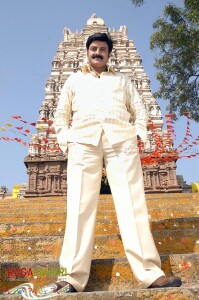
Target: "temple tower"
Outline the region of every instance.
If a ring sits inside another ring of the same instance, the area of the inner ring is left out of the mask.
[[[137,51],[133,41],[128,39],[126,26],[120,26],[119,30],[109,29],[105,25],[104,20],[94,14],[88,19],[83,31],[73,33],[69,28],[64,28],[63,33],[63,41],[59,42],[57,52],[53,59],[51,73],[46,83],[45,92],[45,97],[42,102],[39,112],[39,117],[37,121],[37,134],[33,136],[30,142],[28,153],[24,160],[29,178],[26,194],[27,197],[63,195],[67,193],[66,178],[67,154],[63,154],[60,150],[57,143],[55,132],[53,126],[53,119],[61,90],[65,81],[71,73],[79,71],[87,61],[86,50],[86,43],[88,36],[96,32],[107,32],[112,38],[114,44],[112,54],[108,63],[117,71],[127,74],[135,84],[148,112],[148,116],[153,122],[153,126],[154,130],[163,140],[166,133],[162,131],[163,121],[161,110],[157,102],[153,97],[150,88],[150,81],[147,75],[144,71],[141,58]],[[168,161],[151,164],[142,164],[146,192],[177,192],[181,191],[178,185],[176,177],[176,167],[175,159]],[[149,126],[148,131],[148,141],[144,144],[143,156],[154,151],[155,144],[153,135]],[[172,143],[169,144],[170,150],[172,150]]]

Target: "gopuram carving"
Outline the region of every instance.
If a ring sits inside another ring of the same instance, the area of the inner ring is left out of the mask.
[[[39,111],[39,117],[37,121],[37,134],[32,137],[29,146],[28,155],[24,160],[26,166],[29,179],[26,193],[26,197],[66,195],[67,191],[66,180],[67,154],[62,153],[57,143],[55,132],[53,126],[53,119],[61,90],[65,81],[71,73],[76,72],[82,68],[83,64],[87,63],[86,49],[85,44],[88,36],[96,32],[104,32],[109,33],[113,40],[114,46],[112,54],[109,63],[115,70],[129,75],[132,80],[135,84],[142,98],[148,112],[149,117],[153,122],[155,133],[161,136],[163,143],[166,132],[162,132],[163,120],[161,109],[153,97],[150,88],[150,81],[147,75],[144,71],[141,58],[135,47],[134,42],[128,39],[126,26],[120,26],[119,31],[108,29],[102,19],[93,14],[88,20],[83,30],[79,32],[73,32],[68,28],[64,28],[63,33],[63,41],[59,42],[57,52],[52,62],[52,70],[45,87],[45,98],[42,102]],[[181,191],[176,178],[176,158],[172,161],[158,162],[154,164],[142,164],[145,186],[146,193],[163,192],[177,192]],[[145,144],[142,156],[148,155],[153,152],[156,146],[152,132],[149,127],[148,132],[148,140]],[[167,152],[172,150],[172,141],[167,147]]]

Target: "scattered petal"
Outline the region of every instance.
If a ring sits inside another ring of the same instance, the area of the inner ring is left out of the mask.
[[[111,243],[114,247],[116,245],[116,241],[114,240],[112,240]]]
[[[13,247],[12,244],[8,244],[7,247],[7,248],[8,251],[12,250]]]
[[[50,245],[46,245],[45,248],[45,250],[49,252],[50,251],[52,250],[52,246]]]
[[[181,242],[184,243],[186,243],[186,238],[181,238]]]

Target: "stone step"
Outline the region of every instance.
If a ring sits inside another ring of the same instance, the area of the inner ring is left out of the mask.
[[[121,300],[161,300],[166,300],[170,299],[175,300],[194,300],[199,299],[199,286],[193,284],[184,287],[176,288],[154,289],[135,289],[119,291],[109,291],[89,292],[73,293],[65,295],[59,295],[51,299],[58,300],[62,299],[73,300]],[[25,299],[20,295],[7,295],[9,296],[0,295],[0,299],[19,300]]]
[[[90,277],[85,291],[103,291],[107,290],[111,291],[116,290],[126,290],[134,288],[140,288],[133,274],[126,258],[121,259],[112,259],[94,260],[92,261]],[[7,263],[1,264],[1,274],[0,291],[6,291],[11,288],[24,282],[31,282],[34,286],[35,290],[37,290],[44,285],[55,281],[59,272],[61,272],[58,261],[48,263],[44,262],[33,262]],[[167,276],[170,276],[174,274],[182,278],[183,285],[193,284],[199,284],[199,276],[198,278],[199,267],[197,263],[199,258],[199,254],[187,254],[183,255],[166,255],[161,257],[162,268]]]
[[[63,221],[30,222],[14,223],[15,222],[0,224],[0,235],[2,238],[9,237],[24,236],[31,237],[40,235],[45,236],[59,236],[64,234],[65,228],[65,220]],[[190,229],[199,228],[199,217],[193,217],[191,218],[177,218],[157,220],[150,220],[151,229],[160,231],[164,229],[181,229],[179,230],[186,229]],[[119,229],[117,221],[111,221],[104,219],[101,220],[97,220],[96,225],[96,234],[115,234],[119,233]]]
[[[0,238],[0,245],[1,261],[22,261],[20,260],[29,261],[48,261],[55,260],[59,257],[63,240],[63,235],[58,236],[48,236],[26,237],[4,238]],[[153,236],[158,250],[160,254],[164,254],[195,253],[199,253],[199,230],[195,228],[194,229],[172,230],[162,230],[160,235],[160,231],[153,231]],[[102,258],[123,257],[125,256],[121,239],[120,234],[111,234],[107,235],[96,235],[95,237],[93,255],[94,258]]]
[[[153,235],[156,246],[160,255],[167,254],[193,253],[199,253],[199,242],[198,238],[199,236],[199,232],[196,228],[192,230],[163,230],[160,235],[159,231],[153,231]],[[94,247],[94,257],[98,258],[121,257],[125,256],[122,243],[121,238],[119,234],[115,235],[98,235],[95,240]]]
[[[155,220],[150,219],[151,231],[164,229],[170,230],[176,229],[190,229],[199,228],[199,217],[192,217],[188,218],[188,217],[186,218],[174,218]]]
[[[7,207],[3,209],[1,207],[0,212],[1,217],[5,217],[9,214],[13,215],[11,216],[17,215],[15,216],[21,215],[28,216],[39,212],[42,213],[53,213],[53,212],[58,214],[62,213],[66,213],[67,209],[66,208],[66,203],[63,205],[52,206],[52,205],[47,206],[47,202],[43,205],[34,205],[31,207],[32,204],[28,206],[27,204],[26,207],[22,206],[17,206],[17,205],[11,208]],[[165,203],[157,205],[158,204],[147,202],[147,206],[150,213],[157,214],[158,210],[159,211],[170,214],[174,213],[177,211],[179,215],[179,210],[181,210],[183,214],[184,216],[186,212],[193,212],[194,214],[199,216],[199,206],[196,202],[190,203],[179,202],[177,203]],[[100,203],[98,207],[98,213],[103,211],[104,212],[108,211],[109,212],[115,212],[114,204],[112,203]]]
[[[199,197],[198,193],[153,193],[151,194],[146,194],[147,199],[174,199],[178,198],[183,199],[193,199],[191,198],[199,199]]]
[[[45,211],[43,212],[39,210],[33,213],[29,212],[24,212],[24,211],[16,213],[10,213],[7,209],[6,213],[0,212],[1,223],[9,223],[32,222],[38,222],[38,220],[41,222],[50,221],[48,222],[55,221],[60,221],[65,222],[66,215],[66,211]],[[148,209],[150,219],[155,219],[180,218],[184,218],[199,217],[199,208],[195,207],[178,206],[177,208],[173,208],[161,209],[158,208]],[[101,220],[103,219],[111,221],[116,221],[116,214],[114,210],[98,210],[97,215],[97,220]]]
[[[0,209],[6,206],[6,207],[10,206],[10,208],[14,207],[15,205],[24,206],[28,205],[31,203],[35,205],[41,205],[44,203],[48,203],[48,205],[52,205],[57,206],[57,202],[64,205],[66,201],[67,196],[54,196],[52,197],[43,197],[29,198],[11,199],[13,198],[5,199],[1,199],[0,205]],[[193,201],[199,202],[199,194],[197,193],[184,194],[182,193],[170,193],[168,194],[146,194],[146,200],[152,203],[155,202],[159,204],[166,202],[172,203],[173,202],[183,201],[191,203]],[[110,194],[108,195],[99,195],[99,202],[103,202],[108,203],[108,202],[112,203],[112,195]]]
[[[161,201],[159,200],[170,199],[168,200],[177,199],[199,199],[199,197],[198,193],[157,193],[147,194],[146,192],[146,199],[149,200],[151,199]],[[38,196],[40,197],[26,198],[22,198],[14,199],[10,197],[10,198],[1,199],[1,200],[6,201],[13,201],[13,202],[17,201],[22,203],[23,202],[29,202],[30,200],[35,202],[50,201],[65,200],[66,198],[66,196],[52,196],[42,197]],[[99,199],[103,199],[101,200],[112,198],[112,195],[110,194],[100,194],[99,197]]]
[[[66,198],[60,197],[55,197],[51,198],[39,198],[39,200],[36,198],[31,198],[25,199],[27,198],[15,199],[2,199],[0,203],[0,210],[2,211],[6,209],[13,211],[25,209],[29,210],[40,208],[45,210],[50,208],[53,209],[61,209],[66,206]],[[148,207],[152,206],[153,207],[164,207],[162,206],[168,207],[182,204],[183,205],[187,205],[189,206],[195,204],[199,205],[199,195],[192,194],[191,193],[192,197],[189,196],[181,198],[182,194],[178,194],[179,196],[174,198],[169,195],[167,197],[159,198],[151,198],[147,197],[147,203]],[[100,195],[99,200],[99,209],[104,206],[104,208],[114,209],[113,198],[112,200],[112,195]],[[188,194],[183,194],[186,195]]]

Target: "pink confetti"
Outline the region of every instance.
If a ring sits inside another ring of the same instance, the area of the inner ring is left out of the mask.
[[[8,244],[10,245],[7,245],[7,249],[8,251],[12,250],[13,247],[12,244]]]
[[[46,247],[45,245],[45,250],[47,251],[51,251],[52,250],[52,246],[51,245],[47,245]]]
[[[185,238],[181,238],[181,242],[184,243],[186,243],[187,239]]]

